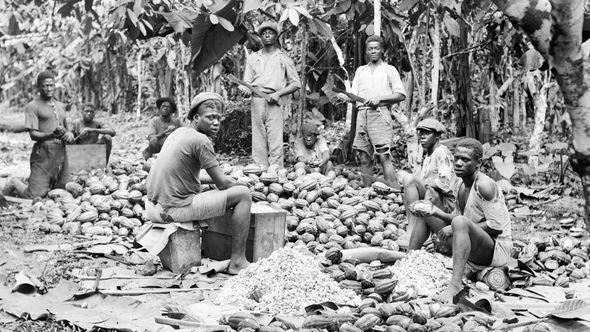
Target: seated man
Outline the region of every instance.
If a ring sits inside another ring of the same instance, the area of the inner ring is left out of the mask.
[[[182,121],[177,116],[177,107],[173,99],[168,97],[160,98],[156,101],[156,106],[158,110],[158,117],[152,118],[149,124],[149,132],[148,137],[149,145],[142,153],[145,160],[149,159],[154,154],[159,153],[168,136],[176,129],[183,126]]]
[[[233,225],[231,262],[227,272],[234,274],[249,264],[245,258],[246,242],[250,225],[251,193],[247,186],[240,185],[224,174],[216,158],[211,138],[215,137],[219,130],[221,113],[224,107],[222,97],[216,93],[204,92],[197,95],[193,100],[187,118],[190,122],[189,126],[176,129],[167,139],[147,178],[147,196],[149,201],[146,205],[146,211],[149,219],[153,222],[183,222],[207,219],[225,214],[227,209],[232,209],[231,221]],[[218,189],[201,192],[201,183],[214,183]],[[205,169],[208,176],[199,179],[201,169]]]
[[[295,165],[295,169],[302,168],[307,172],[318,171],[325,175],[334,168],[330,158],[330,152],[325,138],[319,135],[318,125],[311,121],[305,123],[302,128],[302,137],[295,140],[294,145],[294,151],[297,163]]]
[[[108,126],[94,120],[95,116],[95,109],[93,103],[85,103],[82,114],[82,119],[74,122],[72,131],[75,137],[75,144],[106,144],[106,156],[107,164],[112,148],[112,137],[116,134],[114,130]]]
[[[454,169],[456,174],[460,179],[459,184],[456,188],[456,194],[457,202],[455,210],[451,213],[447,213],[429,201],[417,201],[410,209],[420,217],[416,221],[410,240],[410,250],[419,249],[428,237],[430,232],[437,233],[438,237],[452,250],[453,264],[453,274],[448,289],[442,294],[441,299],[446,302],[452,302],[454,297],[462,287],[462,280],[465,274],[466,264],[477,269],[486,266],[498,267],[506,265],[510,257],[512,244],[511,237],[511,224],[510,215],[501,190],[493,180],[479,171],[481,165],[483,151],[482,144],[475,139],[467,138],[462,140],[457,144],[454,154]]]
[[[413,175],[404,171],[399,171],[398,176],[399,182],[403,184],[404,198],[404,204],[406,207],[411,206],[413,202],[425,199],[432,201],[432,203],[443,210],[444,212],[449,213],[455,208],[455,199],[453,190],[457,183],[457,179],[452,169],[453,157],[449,149],[445,146],[439,143],[439,138],[446,130],[443,124],[433,118],[428,118],[419,122],[416,129],[418,134],[420,144],[422,145],[424,157],[421,170],[419,175]],[[403,242],[402,246],[408,246],[407,240],[413,229],[415,216],[408,211],[408,220],[409,224],[406,234],[398,243]]]

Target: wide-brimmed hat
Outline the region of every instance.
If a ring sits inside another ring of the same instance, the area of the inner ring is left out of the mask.
[[[191,103],[191,107],[187,116],[187,120],[192,120],[200,104],[208,100],[217,100],[224,104],[224,100],[222,96],[216,93],[212,92],[202,92],[193,98],[193,99]]]
[[[259,35],[262,34],[263,30],[268,29],[272,29],[278,36],[280,33],[280,31],[277,23],[272,21],[266,21],[257,27],[256,31]]]
[[[419,122],[416,128],[417,129],[424,129],[433,131],[437,133],[442,133],[446,132],[446,128],[445,127],[442,123],[437,120],[433,118],[426,118]]]

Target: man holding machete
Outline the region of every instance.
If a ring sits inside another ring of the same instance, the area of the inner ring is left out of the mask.
[[[283,126],[284,118],[281,100],[286,96],[298,90],[301,86],[298,74],[293,61],[288,55],[281,51],[277,44],[277,39],[279,32],[277,23],[266,21],[256,29],[262,40],[263,48],[257,52],[248,55],[244,76],[244,81],[260,92],[253,94],[251,104],[252,134],[252,154],[254,162],[266,170],[271,165],[283,166]],[[247,96],[251,95],[253,91],[240,84],[240,90]]]
[[[395,171],[392,163],[390,150],[393,144],[393,122],[389,106],[405,100],[405,91],[397,69],[382,60],[383,46],[383,41],[381,37],[373,35],[365,41],[366,54],[370,61],[367,65],[359,67],[355,73],[350,92],[367,100],[363,104],[357,103],[358,111],[355,137],[353,143],[353,150],[357,159],[360,163],[363,176],[363,183],[365,187],[370,187],[372,170],[371,161],[376,154],[383,169],[385,180],[390,183],[395,183]],[[351,98],[340,92],[339,98],[350,102]]]

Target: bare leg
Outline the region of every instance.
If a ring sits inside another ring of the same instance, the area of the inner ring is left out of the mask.
[[[11,177],[7,182],[5,186],[2,191],[2,194],[8,196],[12,196],[24,198],[26,194],[27,188],[28,186],[22,181],[19,178],[15,177]]]
[[[491,236],[475,223],[463,216],[458,216],[453,219],[451,224],[453,233],[452,243],[453,261],[453,274],[448,289],[440,296],[441,300],[451,303],[454,295],[456,295],[462,286],[462,280],[464,276],[464,271],[468,260],[478,265],[488,265],[492,262],[494,251],[494,241]]]
[[[369,156],[366,152],[360,150],[356,150],[358,158],[360,165],[361,173],[363,176],[363,185],[364,187],[368,187],[372,184],[372,180],[366,175],[371,176],[372,176],[371,158]]]
[[[395,170],[391,159],[390,148],[381,148],[377,147],[376,151],[383,170],[384,178],[390,183],[395,183],[397,182],[395,174]]]
[[[109,135],[104,135],[103,134],[102,139],[106,147],[106,159],[107,165],[109,160],[112,148],[112,137]]]
[[[232,274],[236,274],[242,269],[250,265],[245,256],[246,248],[246,243],[250,226],[250,212],[252,200],[250,190],[244,186],[235,186],[228,189],[227,208],[233,207],[233,212],[231,217],[233,233],[232,240],[232,251],[228,273]]]
[[[327,175],[327,173],[333,170],[334,168],[333,164],[329,159],[324,165],[323,167],[322,174]]]
[[[430,235],[432,233],[437,233],[441,229],[447,225],[444,221],[435,217],[430,217],[422,218],[415,216],[415,224],[410,237],[409,243],[408,250],[419,250]]]

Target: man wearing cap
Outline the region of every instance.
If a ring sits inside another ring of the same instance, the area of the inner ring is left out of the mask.
[[[424,156],[421,169],[419,175],[413,175],[403,171],[398,172],[398,179],[403,184],[404,198],[404,206],[411,207],[414,202],[425,199],[429,200],[435,205],[449,214],[455,207],[455,199],[453,191],[457,182],[457,178],[453,171],[453,156],[450,150],[439,142],[440,137],[446,130],[443,124],[433,118],[428,118],[419,122],[416,128],[419,139],[423,149]],[[411,236],[409,240],[409,248],[414,249],[420,247],[426,239],[422,239],[422,235],[425,231],[421,227],[415,228],[416,216],[411,213],[411,209],[408,209],[408,228],[406,234],[402,239],[407,241],[407,237]]]
[[[283,107],[289,98],[285,98],[301,87],[299,77],[293,61],[288,55],[281,51],[277,44],[277,38],[279,34],[278,24],[272,22],[264,22],[258,27],[257,31],[262,40],[263,48],[257,52],[248,55],[244,76],[244,81],[252,85],[269,96],[266,99],[254,93],[251,103],[252,135],[252,154],[254,162],[265,169],[272,165],[283,167],[283,130],[284,120]],[[251,91],[240,85],[241,90],[247,96],[251,95]]]
[[[28,186],[15,177],[10,179],[3,190],[4,195],[13,195],[26,198],[44,197],[52,188],[63,188],[68,180],[68,164],[66,155],[65,144],[73,142],[73,135],[68,129],[65,113],[65,108],[62,103],[54,99],[55,79],[53,74],[47,70],[39,74],[37,78],[37,86],[39,90],[39,96],[25,106],[25,127],[29,132],[31,139],[35,141],[30,160],[30,173]]]
[[[159,153],[168,136],[176,129],[183,125],[181,120],[177,116],[177,107],[173,99],[168,97],[167,97],[157,99],[156,104],[158,111],[158,116],[151,119],[149,127],[148,139],[149,143],[142,153],[143,157],[147,160],[154,154]]]
[[[232,210],[231,219],[233,226],[231,262],[227,272],[234,274],[249,264],[245,258],[246,243],[250,222],[251,192],[246,186],[240,185],[224,174],[217,160],[211,139],[218,135],[221,113],[224,106],[223,98],[216,93],[204,92],[197,95],[193,100],[187,118],[190,122],[189,126],[178,128],[168,136],[147,178],[147,195],[146,212],[149,219],[155,223],[183,222],[201,220],[223,215],[230,209]],[[205,183],[214,183],[218,189],[201,192],[201,186]],[[207,174],[201,174],[201,170],[205,170]]]
[[[325,138],[319,134],[318,124],[312,121],[309,121],[304,124],[302,128],[303,136],[295,140],[294,149],[297,163],[295,164],[295,168],[305,170],[305,172],[318,171],[325,175],[334,168],[330,158],[330,152]]]
[[[382,61],[383,41],[381,37],[373,35],[365,41],[366,54],[370,61],[367,65],[359,67],[355,73],[350,92],[361,97],[366,100],[364,104],[359,103],[355,138],[353,142],[353,148],[356,157],[360,162],[362,175],[372,176],[371,161],[376,154],[382,167],[385,180],[390,183],[394,183],[395,179],[390,150],[393,145],[393,122],[389,106],[405,100],[405,91],[398,72],[396,68]],[[363,176],[364,187],[368,187],[371,183],[370,177]],[[340,99],[351,101],[345,94],[337,94]]]

